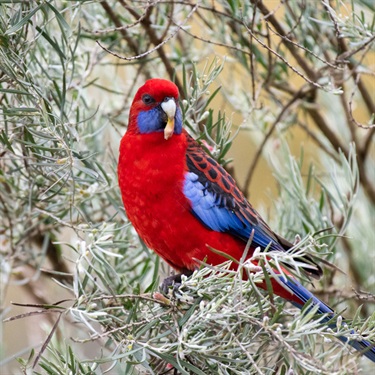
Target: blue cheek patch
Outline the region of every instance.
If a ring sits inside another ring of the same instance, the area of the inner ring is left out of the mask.
[[[147,111],[141,111],[138,116],[137,122],[140,133],[150,133],[155,131],[159,131],[163,130],[163,126],[165,123],[162,118],[162,115],[159,109],[157,107]]]
[[[166,123],[163,119],[163,111],[158,107],[153,108],[147,111],[141,111],[138,115],[137,122],[140,133],[146,133],[159,132],[164,131],[164,126],[165,128]],[[175,125],[174,134],[181,134],[182,130],[182,114],[180,108],[177,107],[175,118]]]

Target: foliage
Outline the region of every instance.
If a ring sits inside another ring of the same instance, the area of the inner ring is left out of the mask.
[[[271,294],[258,291],[255,282],[265,276],[257,271],[245,283],[240,275],[247,270],[245,263],[238,273],[228,272],[226,263],[220,268],[203,267],[167,298],[156,292],[160,277],[169,270],[139,239],[126,218],[117,185],[116,170],[118,142],[125,129],[128,110],[136,88],[147,78],[159,76],[172,78],[180,89],[185,125],[220,162],[230,169],[228,153],[235,137],[253,136],[247,148],[256,150],[241,187],[246,193],[265,188],[255,176],[261,157],[269,154],[280,189],[268,220],[279,233],[298,243],[295,254],[268,253],[272,261],[259,252],[252,256],[277,264],[281,261],[296,265],[296,255],[307,252],[346,271],[347,275],[327,265],[323,280],[316,283],[315,293],[341,312],[354,319],[346,321],[365,337],[375,340],[374,292],[374,214],[375,194],[372,168],[375,103],[370,91],[374,86],[374,7],[369,1],[286,1],[279,4],[259,0],[241,1],[97,1],[0,1],[0,228],[2,313],[12,328],[36,315],[45,325],[44,345],[34,341],[24,345],[17,367],[8,352],[1,364],[12,372],[37,373],[113,373],[280,374],[350,374],[369,369],[368,361],[353,354],[333,337],[349,331],[346,323],[339,324],[339,334],[314,318],[314,311],[306,310],[301,314]],[[300,156],[292,156],[291,148],[297,131],[308,136],[314,150],[312,159],[301,150]],[[15,314],[5,297],[15,285],[29,295],[20,314]],[[234,110],[241,115],[241,129],[229,114]]]

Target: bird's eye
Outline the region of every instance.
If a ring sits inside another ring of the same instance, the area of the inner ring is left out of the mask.
[[[151,96],[149,94],[145,94],[142,96],[142,100],[144,104],[149,105],[155,102],[155,99]]]

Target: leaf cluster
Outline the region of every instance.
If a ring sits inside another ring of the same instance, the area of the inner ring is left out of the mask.
[[[307,308],[301,315],[271,293],[258,291],[257,284],[264,272],[253,273],[247,282],[241,279],[245,264],[238,273],[229,272],[227,263],[214,269],[207,266],[198,271],[168,298],[156,293],[160,278],[170,271],[141,241],[126,218],[117,184],[116,169],[118,142],[126,127],[128,109],[135,91],[144,80],[158,76],[173,79],[180,90],[185,125],[212,155],[229,170],[230,150],[236,136],[246,140],[247,149],[255,154],[244,175],[243,192],[265,189],[256,175],[261,158],[273,154],[272,167],[279,185],[278,199],[274,200],[269,222],[279,233],[298,244],[292,254],[253,254],[257,259],[277,267],[282,262],[294,266],[298,277],[298,255],[307,253],[339,267],[326,267],[323,281],[316,283],[316,294],[354,319],[348,323],[364,337],[374,339],[374,219],[373,146],[375,106],[371,91],[374,76],[371,61],[374,51],[374,8],[371,1],[286,1],[274,7],[262,0],[236,1],[26,1],[0,1],[0,237],[2,314],[11,326],[37,316],[46,328],[43,345],[31,341],[22,347],[19,360],[23,373],[74,374],[110,373],[283,374],[336,374],[366,372],[367,365],[334,338],[349,331],[348,325],[339,324],[338,332],[333,332]],[[30,301],[18,301],[28,309],[17,315],[6,299],[13,287],[27,291]],[[302,148],[299,156],[294,156],[291,145],[298,131],[314,145],[312,155]],[[6,354],[1,366],[16,371],[5,339],[2,349]],[[234,111],[242,118],[227,115]]]

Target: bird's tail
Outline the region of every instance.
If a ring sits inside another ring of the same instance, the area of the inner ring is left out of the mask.
[[[369,359],[373,362],[375,362],[375,344],[365,340],[357,341],[359,340],[350,340],[350,339],[346,337],[340,336],[339,338],[342,342],[347,343]]]
[[[335,316],[335,312],[328,306],[295,280],[293,280],[290,278],[283,277],[279,277],[279,280],[283,285],[294,297],[290,300],[293,304],[301,309],[308,301],[311,301],[311,307],[318,306],[317,313],[322,314],[328,314],[328,316],[322,321],[328,323]],[[373,362],[375,362],[375,344],[365,340],[350,339],[350,334],[349,337],[341,336],[338,337],[341,341],[350,345]],[[331,328],[336,328],[336,323],[330,324]],[[354,334],[354,331],[351,332]]]

